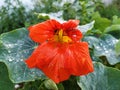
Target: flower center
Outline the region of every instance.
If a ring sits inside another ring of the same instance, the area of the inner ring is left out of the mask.
[[[62,29],[61,29],[57,31],[54,36],[54,40],[58,42],[72,42],[72,39],[70,37],[69,38],[65,32],[64,33]]]

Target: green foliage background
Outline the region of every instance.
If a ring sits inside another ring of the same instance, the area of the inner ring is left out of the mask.
[[[33,8],[29,10],[24,6],[20,0],[4,0],[5,4],[5,5],[0,8],[0,44],[0,90],[120,90],[120,16],[119,9],[120,11],[119,4],[120,6],[119,0],[114,0],[114,2],[106,7],[101,1],[102,0],[73,0],[73,2],[68,1],[64,3],[64,0],[31,0],[32,3],[33,1]],[[31,40],[28,36],[28,33],[27,28],[31,25],[44,21],[51,18],[55,18],[61,21],[72,19],[79,19],[80,21],[80,25],[78,28],[83,32],[84,36],[85,37],[81,40],[88,42],[89,44],[90,51],[91,57],[93,61],[95,70],[94,72],[85,76],[75,77],[73,76],[68,80],[58,84],[56,84],[51,80],[46,77],[40,70],[27,68],[27,67],[23,61],[29,56],[37,45],[36,43]],[[14,1],[16,5],[13,4]]]

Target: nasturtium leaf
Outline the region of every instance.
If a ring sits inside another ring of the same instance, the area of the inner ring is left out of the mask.
[[[83,41],[84,41],[88,42],[89,46],[89,48],[93,48],[95,43],[99,43],[99,39],[93,36],[85,36],[84,38],[83,36]]]
[[[91,57],[93,61],[101,62],[101,59],[97,56],[94,55],[94,46],[95,48],[94,44],[97,43],[99,43],[99,39],[93,36],[85,36],[83,39],[83,41],[89,42],[88,43],[90,50]]]
[[[14,30],[10,32],[2,34],[0,37],[0,61],[5,63],[8,69],[9,74],[10,78],[11,79],[13,83],[17,83],[30,81],[34,81],[36,79],[44,78],[44,75],[40,70],[36,69],[29,69],[25,63],[24,60],[29,57],[34,49],[37,45],[36,43],[31,40],[28,36],[28,32],[27,29],[23,28],[19,28],[21,29]]]
[[[0,90],[14,90],[14,83],[13,85],[12,81],[10,81],[7,68],[6,68],[5,64],[0,62]]]
[[[93,21],[89,23],[84,25],[78,26],[78,27],[83,34],[85,34],[87,31],[92,29],[94,25],[95,21]]]
[[[96,57],[100,57],[105,56],[107,59],[109,63],[109,64],[113,65],[120,62],[120,56],[116,55],[115,46],[118,41],[118,39],[117,39],[112,36],[108,34],[107,34],[103,35],[103,36],[99,38],[92,36],[85,36],[83,39],[83,41],[85,41],[89,43],[89,48],[93,49],[94,52],[95,53],[91,56],[93,57],[94,54],[95,58]],[[119,47],[119,46],[120,45],[116,46]]]
[[[94,72],[89,74],[85,76],[78,77],[77,82],[78,84],[81,88],[81,90],[120,90],[120,70],[110,67],[104,66],[103,64],[99,63],[94,63],[94,67],[95,71]]]
[[[119,40],[115,46],[115,48],[117,56],[120,56],[120,38]]]
[[[24,83],[24,86],[21,88],[17,90],[45,90],[43,84],[44,86],[43,81],[44,80],[37,80],[33,81]]]
[[[97,56],[101,57],[102,56],[106,56],[107,60],[108,60],[109,64],[113,65],[119,62],[120,62],[120,56],[117,56],[115,50],[115,44],[119,41],[117,39],[110,35],[103,35],[99,40],[99,42],[98,43],[94,43],[94,54]]]

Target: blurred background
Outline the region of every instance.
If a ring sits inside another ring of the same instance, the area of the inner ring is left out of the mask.
[[[55,14],[57,18],[58,17],[64,19],[62,20],[74,19],[78,19],[82,22],[79,24],[85,24],[93,20],[96,20],[95,28],[98,29],[98,24],[101,25],[101,27],[100,29],[104,30],[103,29],[111,24],[111,20],[113,19],[113,15],[115,19],[116,18],[120,17],[120,13],[119,12],[120,8],[120,4],[119,0],[55,0],[57,1],[53,0],[1,0],[0,3],[0,34],[6,32],[19,28],[23,27],[27,27],[34,24],[45,20],[49,18],[48,17],[42,16],[39,15],[39,13]],[[102,26],[100,20],[101,21],[106,24]]]

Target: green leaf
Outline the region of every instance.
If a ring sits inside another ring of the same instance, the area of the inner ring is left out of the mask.
[[[0,90],[14,90],[14,85],[10,80],[8,74],[7,68],[6,68],[5,64],[0,62]]]
[[[83,41],[84,41],[88,42],[89,46],[89,48],[93,48],[95,43],[99,43],[99,39],[93,36],[85,36],[84,38],[83,36]]]
[[[113,19],[112,24],[116,25],[114,24],[120,24],[120,18],[117,18],[119,17],[115,15],[114,17],[113,15]]]
[[[89,43],[89,48],[93,49],[94,52],[92,56],[92,58],[94,54],[94,57],[99,57],[106,56],[107,60],[108,60],[109,64],[113,65],[119,62],[120,62],[120,56],[116,55],[115,46],[118,41],[117,39],[110,35],[106,34],[107,35],[103,35],[103,36],[99,38],[92,36],[85,36],[83,39],[83,41],[85,41]],[[116,46],[119,47],[119,46],[120,45]]]
[[[94,72],[89,74],[85,76],[78,77],[78,81],[77,82],[79,86],[79,88],[80,86],[82,90],[120,90],[120,70],[114,69],[116,68],[107,67],[100,63],[94,63],[94,67],[95,71]]]
[[[91,30],[94,26],[95,21],[93,21],[85,25],[78,26],[78,27],[83,34],[84,34],[89,30]]]
[[[64,84],[61,83],[57,84],[58,90],[65,90],[63,85]]]
[[[29,69],[26,65],[24,61],[26,59],[30,56],[32,52],[37,45],[37,44],[32,41],[28,36],[28,32],[27,29],[23,28],[19,28],[21,29],[16,30],[6,33],[5,33],[0,36],[0,61],[5,63],[8,69],[9,74],[10,78],[11,79],[13,83],[18,83],[23,82],[34,81],[36,79],[44,78],[44,75],[40,70],[36,69]]]
[[[115,48],[117,56],[119,56],[120,54],[120,38],[115,47]]]
[[[108,60],[109,64],[113,65],[119,62],[120,62],[120,56],[116,56],[115,48],[115,44],[119,41],[117,39],[110,35],[105,35],[100,38],[98,43],[94,43],[94,52],[95,56],[100,56],[98,57],[105,56],[106,56],[107,60]]]
[[[52,79],[48,79],[44,81],[44,85],[46,89],[51,90],[58,90],[57,86],[54,81],[50,80]]]
[[[101,17],[98,12],[95,12],[92,16],[92,20],[95,20],[95,24],[94,25],[95,29],[98,29],[103,32],[105,29],[106,28],[111,24],[111,21],[109,19]]]
[[[43,86],[43,80],[37,80],[33,81],[24,83],[22,88],[18,90],[45,90],[44,87],[39,88],[41,87],[39,86]]]
[[[105,33],[106,33],[110,34],[119,39],[120,37],[120,25],[111,25],[111,26],[106,28],[104,32]]]

